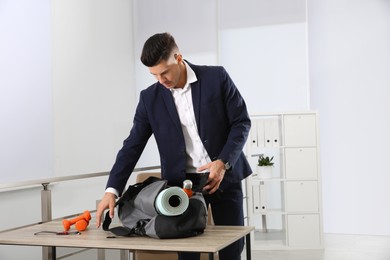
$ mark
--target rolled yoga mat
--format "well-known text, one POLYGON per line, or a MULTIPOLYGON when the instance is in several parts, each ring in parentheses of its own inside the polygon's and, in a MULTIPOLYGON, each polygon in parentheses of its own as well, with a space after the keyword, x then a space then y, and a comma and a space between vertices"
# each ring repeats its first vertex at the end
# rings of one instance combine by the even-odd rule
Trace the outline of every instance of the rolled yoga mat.
POLYGON ((182 188, 176 187, 169 187, 159 193, 155 201, 155 207, 158 213, 162 215, 169 216, 176 216, 181 214, 185 212, 189 204, 189 200, 188 195, 184 192, 182 188))

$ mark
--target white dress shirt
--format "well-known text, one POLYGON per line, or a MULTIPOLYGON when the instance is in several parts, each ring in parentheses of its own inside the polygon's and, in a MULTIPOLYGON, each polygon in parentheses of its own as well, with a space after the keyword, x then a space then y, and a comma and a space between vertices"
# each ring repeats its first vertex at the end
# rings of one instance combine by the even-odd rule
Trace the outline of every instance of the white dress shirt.
POLYGON ((186 167, 186 172, 196 172, 197 168, 211 162, 210 158, 207 152, 199 135, 196 122, 193 105, 192 98, 191 83, 197 82, 197 78, 194 72, 188 64, 184 62, 186 67, 187 75, 187 82, 183 88, 174 88, 170 89, 172 93, 176 107, 180 120, 185 142, 187 158, 186 167))

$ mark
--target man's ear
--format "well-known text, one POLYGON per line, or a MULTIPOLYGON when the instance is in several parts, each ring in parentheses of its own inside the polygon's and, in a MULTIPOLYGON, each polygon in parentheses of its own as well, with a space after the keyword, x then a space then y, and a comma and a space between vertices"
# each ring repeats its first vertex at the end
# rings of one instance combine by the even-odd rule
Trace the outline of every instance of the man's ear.
POLYGON ((175 59, 178 63, 182 62, 183 59, 181 54, 179 53, 178 53, 174 54, 174 56, 175 59))

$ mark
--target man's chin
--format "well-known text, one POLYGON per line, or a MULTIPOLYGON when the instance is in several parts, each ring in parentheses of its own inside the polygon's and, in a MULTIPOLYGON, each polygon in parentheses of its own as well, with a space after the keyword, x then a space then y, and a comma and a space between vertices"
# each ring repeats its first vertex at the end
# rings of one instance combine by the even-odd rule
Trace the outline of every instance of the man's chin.
POLYGON ((170 84, 161 84, 168 89, 170 89, 174 88, 174 86, 170 84))

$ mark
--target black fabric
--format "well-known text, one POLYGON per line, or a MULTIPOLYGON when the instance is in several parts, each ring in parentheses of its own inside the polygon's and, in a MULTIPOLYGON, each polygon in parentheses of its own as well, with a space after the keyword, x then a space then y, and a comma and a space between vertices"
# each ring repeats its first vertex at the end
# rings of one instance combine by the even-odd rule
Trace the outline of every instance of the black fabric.
POLYGON ((156 238, 179 238, 195 236, 204 232, 207 222, 207 210, 205 201, 201 193, 195 193, 189 200, 189 205, 185 212, 178 216, 166 216, 158 214, 153 205, 158 193, 162 190, 168 187, 167 182, 155 177, 150 177, 143 182, 131 185, 117 202, 119 218, 124 226, 115 227, 110 229, 111 219, 107 211, 103 225, 103 230, 111 232, 118 236, 148 236, 156 238), (153 192, 153 196, 150 197, 151 192, 153 192))
POLYGON ((189 208, 181 215, 172 217, 160 215, 156 217, 155 224, 155 228, 157 236, 166 238, 187 237, 195 236, 203 232, 207 223, 207 219, 203 216, 207 216, 206 206, 200 200, 190 199, 189 208), (200 218, 197 216, 201 216, 200 218))

